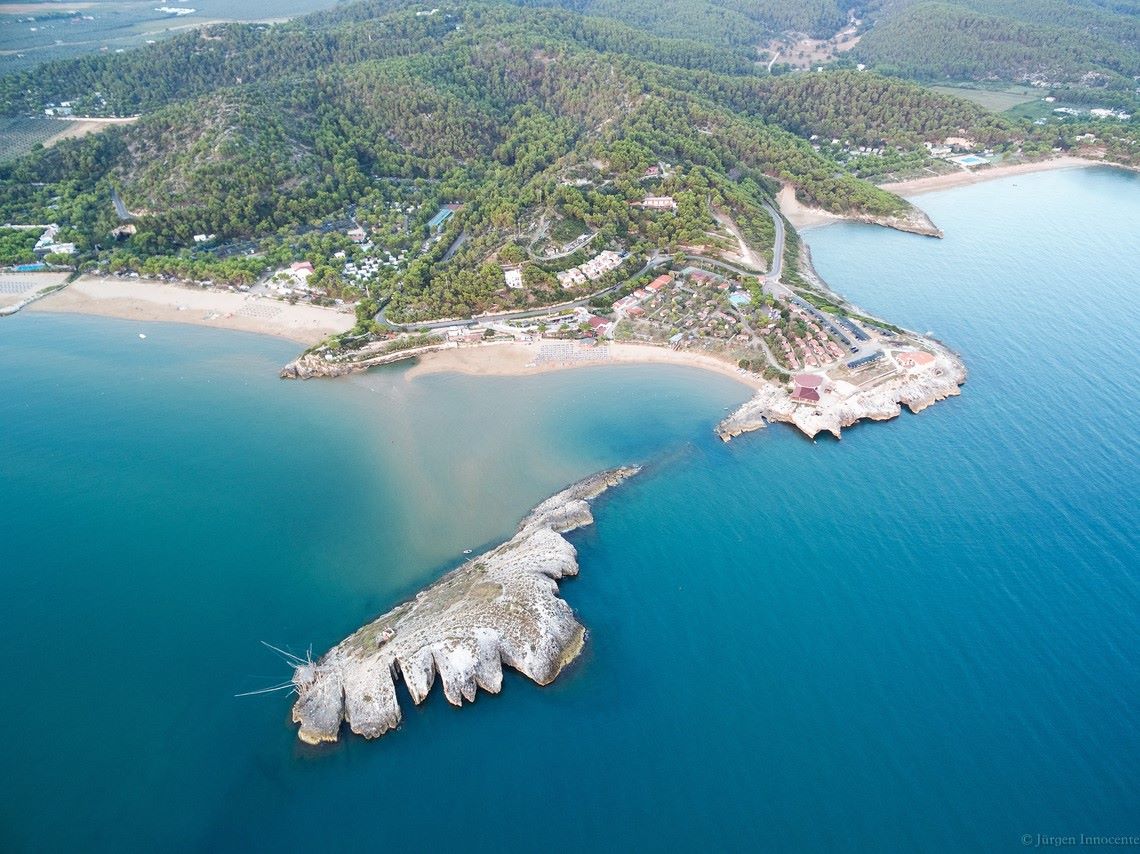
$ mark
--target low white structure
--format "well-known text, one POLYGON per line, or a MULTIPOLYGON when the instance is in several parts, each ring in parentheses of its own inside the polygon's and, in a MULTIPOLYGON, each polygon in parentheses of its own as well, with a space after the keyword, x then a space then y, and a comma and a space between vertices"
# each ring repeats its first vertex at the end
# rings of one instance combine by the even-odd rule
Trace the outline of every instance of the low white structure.
POLYGON ((619 266, 622 262, 622 256, 611 250, 604 250, 582 265, 558 273, 557 277, 563 286, 583 285, 588 281, 594 281, 619 266))

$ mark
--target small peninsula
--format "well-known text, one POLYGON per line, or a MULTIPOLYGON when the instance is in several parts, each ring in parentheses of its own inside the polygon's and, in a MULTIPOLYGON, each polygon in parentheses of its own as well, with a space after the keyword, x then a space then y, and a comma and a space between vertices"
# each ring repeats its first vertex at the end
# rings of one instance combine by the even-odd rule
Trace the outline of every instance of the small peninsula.
MULTIPOLYGON (((453 352, 495 349, 504 358, 485 360, 494 366, 490 372, 521 374, 539 370, 605 365, 619 361, 668 362, 731 373, 755 389, 755 396, 717 426, 717 434, 725 441, 777 421, 793 425, 810 438, 825 431, 839 439, 842 429, 864 419, 879 421, 897 417, 905 404, 914 413, 958 393, 968 374, 962 360, 941 342, 877 318, 835 293, 815 270, 808 248, 773 202, 763 201, 757 206, 770 220, 772 247, 766 251, 751 245, 728 214, 710 206, 705 214, 721 230, 704 245, 684 247, 672 254, 653 252, 632 279, 612 285, 585 299, 533 311, 490 313, 466 319, 433 321, 418 329, 357 346, 339 346, 332 340, 307 351, 280 371, 283 379, 334 377, 415 358, 429 361, 453 352)), ((469 370, 472 362, 454 358, 447 363, 455 371, 469 370)), ((925 236, 942 236, 924 212, 925 236)))
POLYGON ((478 689, 497 694, 501 688, 503 663, 542 685, 548 684, 581 652, 586 632, 567 603, 558 596, 558 581, 579 572, 575 549, 561 534, 592 523, 589 501, 638 472, 638 467, 619 467, 588 477, 539 504, 520 524, 516 534, 502 545, 463 564, 407 601, 355 632, 314 662, 307 662, 295 668, 293 683, 298 695, 292 712, 300 740, 312 744, 337 740, 342 721, 359 735, 375 739, 399 725, 402 715, 396 696, 395 680, 402 678, 415 703, 421 703, 430 692, 438 672, 447 701, 457 706, 474 700, 478 689))

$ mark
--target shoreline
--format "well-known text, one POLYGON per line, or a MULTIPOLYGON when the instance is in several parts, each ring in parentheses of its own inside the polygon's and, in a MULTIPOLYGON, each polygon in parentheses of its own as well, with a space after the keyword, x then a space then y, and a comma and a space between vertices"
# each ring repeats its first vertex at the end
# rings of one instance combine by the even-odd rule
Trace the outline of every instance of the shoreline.
POLYGON ((1093 166, 1105 166, 1121 168, 1109 163, 1070 155, 1065 155, 1043 160, 993 166, 976 170, 965 170, 945 175, 932 176, 879 185, 881 189, 905 197, 947 189, 961 187, 1012 176, 1065 169, 1086 168, 1093 166))
POLYGON ((269 335, 311 347, 328 337, 351 329, 356 322, 353 314, 313 305, 289 303, 239 292, 223 291, 156 281, 83 276, 67 287, 23 309, 30 312, 67 313, 92 315, 145 322, 169 322, 269 335))
MULTIPOLYGON (((1022 174, 1097 166, 1126 169, 1122 166, 1097 160, 1067 155, 1042 160, 995 166, 977 170, 964 170, 944 175, 937 175, 878 185, 882 189, 905 198, 942 190, 951 189, 1022 174)), ((785 185, 777 195, 777 200, 781 213, 799 231, 819 227, 840 221, 857 221, 857 218, 834 213, 798 202, 791 185, 785 185)))
POLYGON ((530 376, 561 371, 622 365, 668 365, 700 369, 728 377, 756 391, 771 385, 758 375, 743 371, 729 362, 710 354, 679 351, 654 345, 614 342, 608 343, 609 359, 594 361, 554 362, 534 364, 543 343, 495 342, 484 344, 438 350, 416 356, 416 363, 405 374, 406 380, 413 381, 419 377, 443 373, 456 373, 474 376, 530 376))

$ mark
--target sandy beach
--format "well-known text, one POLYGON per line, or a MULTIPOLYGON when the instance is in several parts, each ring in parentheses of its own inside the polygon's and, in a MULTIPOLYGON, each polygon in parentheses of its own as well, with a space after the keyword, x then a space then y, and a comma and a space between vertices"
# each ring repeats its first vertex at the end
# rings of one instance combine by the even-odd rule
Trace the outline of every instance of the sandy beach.
MULTIPOLYGON (((953 188, 1016 175, 1037 172, 1102 165, 1099 161, 1070 156, 1062 156, 1044 160, 970 170, 963 169, 952 173, 880 185, 882 189, 907 198, 929 192, 953 188)), ((780 210, 796 229, 805 229, 820 226, 845 219, 845 217, 803 204, 796 199, 793 186, 785 185, 777 197, 780 210)))
POLYGON ((506 342, 450 349, 422 355, 405 376, 410 380, 429 374, 449 372, 488 376, 524 376, 569 369, 627 364, 667 364, 695 368, 722 374, 752 388, 766 387, 767 383, 757 375, 740 371, 736 366, 710 355, 641 344, 609 343, 609 359, 594 361, 554 362, 538 365, 534 364, 542 346, 541 342, 530 343, 506 342))
POLYGON ((177 322, 272 335, 285 338, 307 346, 317 343, 330 335, 346 331, 355 324, 355 316, 351 313, 304 304, 293 305, 268 298, 146 280, 110 278, 82 277, 65 289, 29 306, 24 311, 79 313, 151 322, 177 322))
POLYGON ((31 273, 4 272, 0 274, 0 310, 22 303, 44 289, 62 284, 67 280, 68 273, 37 272, 31 273))
POLYGON ((1072 156, 1061 156, 1045 160, 1007 165, 1000 165, 968 171, 964 170, 949 174, 881 185, 882 189, 907 197, 929 192, 964 186, 995 179, 1036 172, 1104 165, 1098 161, 1072 156))
POLYGON ((845 219, 844 217, 821 209, 805 205, 796 198, 794 186, 784 185, 777 195, 777 204, 784 217, 798 230, 824 225, 845 219))

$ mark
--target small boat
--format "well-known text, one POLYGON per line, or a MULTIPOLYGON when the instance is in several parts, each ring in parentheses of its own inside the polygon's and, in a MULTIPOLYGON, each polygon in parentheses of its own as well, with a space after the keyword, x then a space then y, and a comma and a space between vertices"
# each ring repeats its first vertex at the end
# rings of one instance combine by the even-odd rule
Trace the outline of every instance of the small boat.
POLYGON ((466 555, 472 553, 472 549, 464 549, 462 553, 466 555))
POLYGON ((138 337, 140 339, 146 339, 148 335, 139 332, 138 337))

